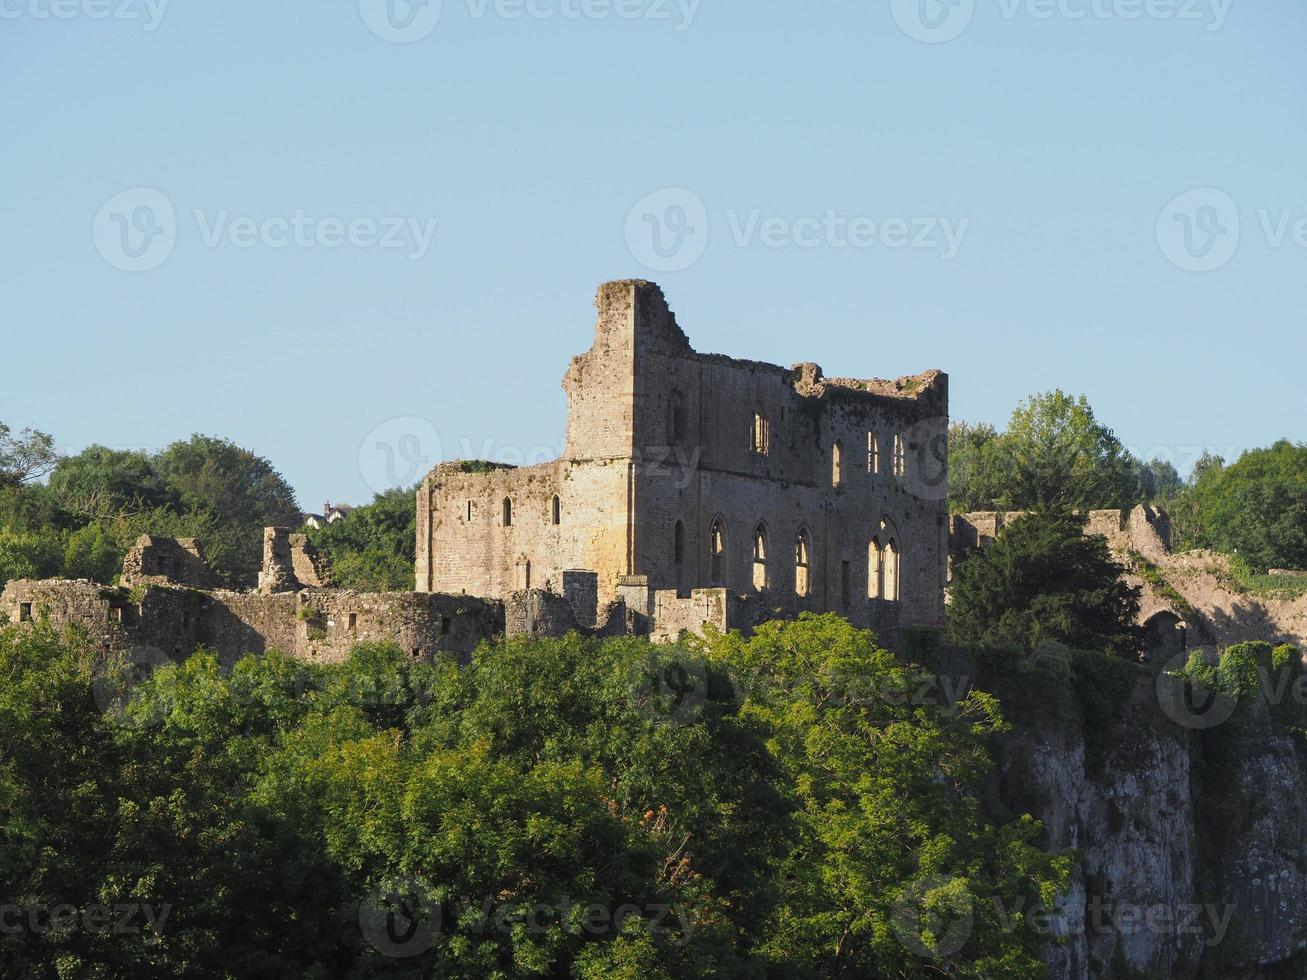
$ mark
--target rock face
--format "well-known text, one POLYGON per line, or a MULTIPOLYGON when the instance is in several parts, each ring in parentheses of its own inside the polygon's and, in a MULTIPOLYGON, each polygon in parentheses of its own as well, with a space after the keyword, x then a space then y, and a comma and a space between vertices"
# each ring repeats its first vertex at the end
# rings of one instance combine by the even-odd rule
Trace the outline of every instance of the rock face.
POLYGON ((1175 717, 1158 694, 1159 677, 1131 669, 1137 676, 1109 717, 1024 719, 1009 712, 1016 728, 999 746, 999 794, 1043 820, 1051 850, 1074 850, 1079 858, 1071 886, 1048 930, 1059 937, 1045 949, 1050 977, 1060 980, 1133 977, 1263 980, 1307 977, 1307 823, 1302 805, 1307 791, 1307 758, 1300 740, 1276 732, 1264 705, 1204 728, 1213 718, 1175 717))

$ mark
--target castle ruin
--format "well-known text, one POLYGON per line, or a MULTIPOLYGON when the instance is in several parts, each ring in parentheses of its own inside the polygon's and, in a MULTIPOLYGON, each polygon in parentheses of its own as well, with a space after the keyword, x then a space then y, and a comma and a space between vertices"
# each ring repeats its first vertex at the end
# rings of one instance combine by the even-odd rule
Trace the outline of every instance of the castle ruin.
POLYGON ((459 462, 437 466, 418 489, 417 591, 426 593, 461 592, 498 600, 537 589, 569 599, 582 626, 605 622, 618 601, 655 636, 670 636, 708 620, 728 628, 805 611, 841 613, 856 625, 887 630, 942 622, 948 543, 946 497, 947 376, 938 371, 892 381, 827 378, 815 363, 787 367, 695 352, 655 283, 619 280, 599 287, 594 344, 571 362, 562 383, 568 399, 567 446, 561 459, 531 467, 459 462))

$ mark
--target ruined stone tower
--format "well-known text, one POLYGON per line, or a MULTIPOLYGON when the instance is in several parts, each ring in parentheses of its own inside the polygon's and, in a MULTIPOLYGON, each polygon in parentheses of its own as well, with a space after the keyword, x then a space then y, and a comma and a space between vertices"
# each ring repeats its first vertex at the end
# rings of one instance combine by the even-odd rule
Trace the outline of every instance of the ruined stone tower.
POLYGON ((784 615, 806 610, 839 612, 858 625, 887 626, 941 622, 948 550, 946 495, 947 376, 937 371, 892 382, 826 378, 815 363, 785 367, 694 352, 655 283, 619 280, 599 287, 594 346, 572 361, 563 381, 569 408, 566 449, 560 460, 527 468, 464 462, 440 464, 418 489, 416 590, 502 598, 530 588, 562 593, 590 577, 600 604, 622 597, 640 613, 713 586, 784 615))

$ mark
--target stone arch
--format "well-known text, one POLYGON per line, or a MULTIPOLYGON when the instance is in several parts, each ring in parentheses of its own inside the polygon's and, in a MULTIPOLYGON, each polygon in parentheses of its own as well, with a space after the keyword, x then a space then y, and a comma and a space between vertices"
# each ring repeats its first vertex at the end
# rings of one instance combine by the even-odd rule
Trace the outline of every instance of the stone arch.
POLYGON ((709 572, 710 586, 721 586, 725 584, 725 566, 726 536, 724 519, 718 516, 713 519, 710 529, 708 541, 709 547, 709 572))
POLYGON ((1149 652, 1171 654, 1182 652, 1187 648, 1187 632, 1183 618, 1171 610, 1165 609, 1155 613, 1144 622, 1149 652))
POLYGON ((900 600, 901 591, 902 540, 895 522, 886 514, 880 521, 876 540, 881 541, 880 564, 880 575, 881 585, 879 597, 891 602, 900 600))
POLYGON ((768 584, 767 563, 767 530, 764 523, 760 523, 755 529, 753 537, 752 578, 754 589, 760 592, 766 590, 768 584))
POLYGON ((673 390, 669 396, 666 434, 667 444, 671 446, 677 445, 685 440, 685 405, 684 398, 679 390, 673 390))
POLYGON ((795 544, 795 592, 798 597, 805 598, 811 594, 812 582, 812 573, 811 538, 808 531, 805 527, 801 527, 796 535, 795 544))

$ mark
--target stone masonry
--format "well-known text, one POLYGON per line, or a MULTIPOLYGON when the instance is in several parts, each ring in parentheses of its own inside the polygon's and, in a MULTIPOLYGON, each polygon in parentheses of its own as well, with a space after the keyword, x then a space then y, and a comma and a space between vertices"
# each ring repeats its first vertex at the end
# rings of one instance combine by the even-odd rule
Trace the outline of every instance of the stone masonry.
POLYGON ((804 610, 839 612, 857 625, 884 629, 941 623, 948 551, 946 446, 948 378, 938 371, 892 381, 829 378, 811 362, 788 367, 694 352, 656 284, 622 280, 599 287, 594 346, 572 361, 563 382, 569 405, 566 450, 559 460, 525 468, 478 462, 442 463, 427 476, 418 492, 417 591, 424 593, 460 593, 501 600, 533 589, 564 595, 568 576, 593 575, 599 621, 618 600, 657 637, 708 622, 748 628, 756 607, 786 617, 804 610))

